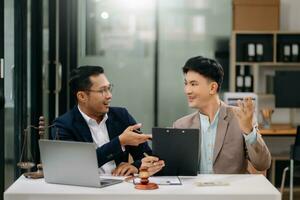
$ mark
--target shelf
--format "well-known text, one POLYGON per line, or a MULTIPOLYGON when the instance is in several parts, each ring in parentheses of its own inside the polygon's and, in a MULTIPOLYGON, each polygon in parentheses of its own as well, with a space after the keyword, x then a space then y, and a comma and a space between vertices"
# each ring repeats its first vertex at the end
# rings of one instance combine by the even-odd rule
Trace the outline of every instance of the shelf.
POLYGON ((300 62, 287 62, 289 63, 285 62, 277 62, 276 65, 283 66, 281 65, 294 66, 299 66, 300 64, 300 62))
POLYGON ((274 96, 274 94, 261 93, 257 93, 257 94, 259 97, 268 98, 273 98, 274 96))
POLYGON ((254 93, 262 93, 271 92, 268 89, 272 88, 272 78, 277 70, 300 70, 300 32, 278 31, 233 31, 232 33, 230 47, 230 92, 241 91, 249 91, 249 81, 251 77, 252 84, 250 87, 254 93), (241 67, 250 69, 250 75, 247 73, 247 79, 245 79, 246 75, 242 73, 241 67), (283 55, 286 49, 289 49, 291 55, 283 55), (243 86, 239 86, 238 91, 236 88, 237 83, 241 84, 243 82, 243 86), (292 55, 292 52, 298 52, 299 56, 292 55), (262 52, 262 55, 258 56, 258 52, 262 52), (298 51, 296 48, 298 44, 298 51))
POLYGON ((236 62, 236 65, 252 65, 267 66, 300 66, 300 62, 236 62))
POLYGON ((245 55, 248 55, 248 45, 250 44, 254 45, 253 48, 254 54, 256 50, 256 45, 258 44, 262 45, 263 51, 263 55, 260 61, 258 62, 272 62, 275 60, 274 57, 274 48, 275 48, 273 43, 274 39, 274 34, 267 33, 265 34, 236 34, 235 37, 235 60, 238 62, 256 62, 254 61, 249 61, 247 56, 245 55))
POLYGON ((248 30, 250 31, 232 31, 233 34, 255 34, 253 35, 262 34, 281 34, 294 35, 298 35, 300 34, 299 30, 298 32, 296 31, 297 32, 285 31, 254 31, 248 30))

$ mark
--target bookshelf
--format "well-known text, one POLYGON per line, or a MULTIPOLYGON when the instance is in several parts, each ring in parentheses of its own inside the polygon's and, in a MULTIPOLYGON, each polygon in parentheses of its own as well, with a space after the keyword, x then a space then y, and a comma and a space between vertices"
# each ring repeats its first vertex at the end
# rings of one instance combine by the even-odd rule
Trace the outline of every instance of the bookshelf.
MULTIPOLYGON (((267 90, 268 84, 265 70, 270 74, 276 70, 300 70, 300 32, 270 31, 233 31, 232 33, 230 45, 230 92, 254 92, 258 94, 270 94, 267 90), (242 91, 241 87, 237 87, 237 77, 241 68, 246 69, 252 78, 251 89, 252 90, 242 91), (258 46, 260 45, 262 49, 262 55, 257 55, 258 46), (253 52, 254 49, 255 56, 249 56, 249 53, 253 52), (290 56, 284 56, 289 50, 290 56), (298 55, 294 56, 294 53, 298 51, 298 55)), ((245 82, 243 84, 245 88, 245 82)))

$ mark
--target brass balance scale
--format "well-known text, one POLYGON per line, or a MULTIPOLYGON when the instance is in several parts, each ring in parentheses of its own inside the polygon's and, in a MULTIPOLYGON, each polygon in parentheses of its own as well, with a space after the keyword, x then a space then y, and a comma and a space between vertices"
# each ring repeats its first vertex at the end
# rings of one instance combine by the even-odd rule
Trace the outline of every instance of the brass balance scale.
MULTIPOLYGON (((51 128, 53 125, 47 126, 45 126, 45 120, 43 116, 42 115, 39 119, 39 125, 38 127, 31 125, 27 126, 24 130, 24 136, 22 149, 20 159, 18 163, 17 162, 17 166, 21 169, 28 171, 28 172, 25 172, 24 175, 26 178, 30 178, 35 179, 42 178, 44 177, 43 172, 42 165, 41 163, 37 164, 37 171, 31 172, 29 172, 29 170, 35 166, 35 163, 28 160, 24 158, 25 156, 25 151, 27 150, 27 146, 28 134, 31 128, 37 130, 40 136, 43 137, 45 132, 45 129, 51 128)), ((29 151, 29 155, 28 158, 32 158, 31 151, 29 151)))

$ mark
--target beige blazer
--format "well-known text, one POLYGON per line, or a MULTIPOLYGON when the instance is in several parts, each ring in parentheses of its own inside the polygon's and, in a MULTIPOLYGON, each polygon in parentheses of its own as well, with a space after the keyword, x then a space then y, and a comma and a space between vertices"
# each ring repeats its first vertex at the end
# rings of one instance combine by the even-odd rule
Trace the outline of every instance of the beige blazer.
MULTIPOLYGON (((237 119, 233 111, 233 107, 229 106, 222 102, 219 113, 219 119, 217 129, 217 133, 214 148, 213 163, 213 167, 214 173, 219 174, 237 174, 248 173, 247 171, 248 159, 257 170, 261 171, 265 170, 269 168, 271 164, 271 156, 269 151, 260 134, 257 128, 257 142, 253 144, 246 144, 241 130, 237 119)), ((181 118, 174 122, 173 127, 176 128, 200 128, 200 120, 199 111, 181 118)))

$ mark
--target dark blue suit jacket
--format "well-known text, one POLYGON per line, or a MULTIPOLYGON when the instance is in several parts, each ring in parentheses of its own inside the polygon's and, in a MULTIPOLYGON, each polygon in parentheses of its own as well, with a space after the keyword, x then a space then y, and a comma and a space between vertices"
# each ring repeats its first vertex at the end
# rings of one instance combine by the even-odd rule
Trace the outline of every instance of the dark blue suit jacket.
MULTIPOLYGON (((136 147, 134 146, 125 146, 125 151, 123 152, 121 148, 120 142, 118 136, 129 126, 136 124, 136 122, 132 116, 128 112, 125 108, 115 107, 110 107, 108 114, 108 118, 106 124, 110 140, 111 141, 96 149, 99 167, 108 162, 112 160, 116 161, 116 165, 118 165, 122 162, 128 162, 128 153, 130 153, 134 160, 133 166, 139 168, 141 164, 140 160, 144 157, 143 153, 152 154, 151 150, 147 143, 148 142, 143 143, 136 147)), ((57 118, 54 122, 55 127, 52 130, 52 138, 54 139, 74 141, 87 142, 93 142, 92 136, 89 128, 86 122, 83 117, 79 111, 76 105, 72 110, 57 118)))

